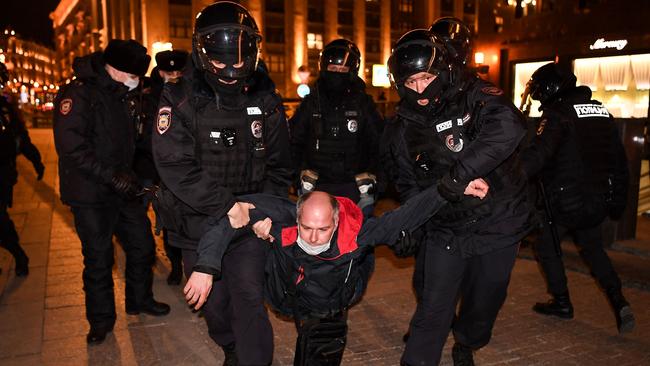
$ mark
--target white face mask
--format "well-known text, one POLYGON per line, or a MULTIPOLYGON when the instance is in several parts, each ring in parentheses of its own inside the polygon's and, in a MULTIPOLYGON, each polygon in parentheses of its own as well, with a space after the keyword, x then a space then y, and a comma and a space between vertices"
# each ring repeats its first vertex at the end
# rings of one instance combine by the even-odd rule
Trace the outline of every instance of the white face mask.
POLYGON ((131 78, 129 77, 122 83, 129 88, 129 92, 139 86, 139 78, 131 78))
POLYGON ((298 228, 298 234, 296 242, 301 249, 306 253, 313 256, 318 255, 326 251, 330 248, 331 241, 336 230, 337 229, 333 230, 332 234, 328 242, 320 245, 315 246, 309 244, 302 239, 300 235, 300 231, 298 228))

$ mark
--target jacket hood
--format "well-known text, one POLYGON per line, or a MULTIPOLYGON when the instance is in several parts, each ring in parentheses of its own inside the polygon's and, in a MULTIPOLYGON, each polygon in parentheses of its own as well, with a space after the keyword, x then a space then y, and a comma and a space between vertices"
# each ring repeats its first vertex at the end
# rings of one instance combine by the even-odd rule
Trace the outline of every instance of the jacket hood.
MULTIPOLYGON (((332 258, 324 258, 318 257, 325 260, 333 260, 356 250, 358 246, 356 239, 363 223, 363 215, 361 210, 351 199, 344 197, 336 197, 339 204, 339 217, 338 227, 332 240, 336 239, 336 245, 339 250, 339 255, 332 258)), ((289 246, 295 244, 298 236, 297 225, 282 229, 282 246, 289 246)))
POLYGON ((74 75, 80 80, 86 83, 99 86, 111 92, 118 93, 126 93, 129 89, 122 84, 112 79, 106 70, 102 52, 96 52, 89 55, 75 58, 73 66, 74 75))

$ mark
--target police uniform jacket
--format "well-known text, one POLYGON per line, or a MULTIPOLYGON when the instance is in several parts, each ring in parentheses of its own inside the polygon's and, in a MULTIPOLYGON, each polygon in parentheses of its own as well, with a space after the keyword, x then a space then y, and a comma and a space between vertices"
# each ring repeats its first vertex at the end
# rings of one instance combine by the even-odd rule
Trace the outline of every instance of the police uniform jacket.
POLYGON ((608 203, 624 207, 626 202, 628 171, 626 155, 615 122, 606 108, 599 102, 591 99, 591 90, 584 85, 560 93, 541 107, 543 113, 537 125, 535 135, 531 143, 523 152, 523 164, 527 175, 532 178, 539 177, 545 186, 545 192, 555 213, 557 221, 584 221, 581 226, 591 226, 600 222, 605 218, 608 210, 608 203))
POLYGON ((292 173, 286 119, 280 97, 275 91, 274 85, 266 73, 259 68, 247 82, 246 93, 241 95, 239 107, 230 107, 223 103, 220 95, 213 90, 205 80, 203 74, 191 66, 177 83, 166 83, 160 101, 156 127, 152 137, 154 160, 161 179, 162 197, 166 207, 172 208, 172 217, 162 222, 175 236, 175 242, 186 240, 177 246, 195 247, 202 234, 203 221, 208 217, 223 217, 237 200, 235 196, 249 193, 262 192, 286 196, 292 173))
POLYGON ((477 178, 484 178, 490 186, 489 194, 483 200, 465 195, 459 203, 449 203, 425 226, 427 242, 444 248, 452 252, 459 251, 464 256, 478 255, 515 244, 530 230, 529 218, 530 210, 525 193, 525 179, 518 156, 518 147, 525 134, 525 123, 522 115, 497 87, 474 76, 467 76, 452 90, 447 91, 445 96, 446 104, 439 114, 427 118, 410 110, 405 103, 400 104, 396 117, 385 128, 382 157, 389 175, 395 183, 402 200, 408 199, 429 186, 436 185, 446 174, 465 184, 477 178))
MULTIPOLYGON (((420 226, 446 202, 433 187, 422 192, 397 209, 386 213, 382 217, 364 220, 361 210, 349 198, 337 197, 339 208, 338 228, 334 233, 328 250, 316 256, 306 254, 296 243, 298 234, 295 203, 285 198, 266 195, 249 195, 240 197, 244 201, 253 203, 256 207, 251 213, 251 223, 269 217, 273 222, 271 233, 276 238, 266 264, 265 299, 276 311, 287 316, 297 315, 301 319, 313 317, 321 318, 336 315, 356 301, 365 289, 374 266, 374 262, 367 260, 366 256, 371 248, 379 244, 396 243, 401 231, 412 231, 420 226)), ((225 218, 215 223, 200 241, 198 252, 198 259, 194 270, 219 275, 221 267, 221 259, 232 237, 241 234, 230 227, 229 221, 225 218)))
POLYGON ((383 126, 383 120, 376 108, 373 98, 364 92, 365 84, 358 77, 342 95, 332 96, 321 83, 317 82, 314 92, 306 96, 289 122, 291 133, 291 144, 293 161, 297 172, 306 169, 317 171, 319 175, 318 183, 355 183, 354 176, 362 172, 377 173, 379 132, 383 126))
POLYGON ((0 203, 11 207, 12 200, 13 186, 17 181, 16 159, 18 154, 22 153, 34 165, 41 165, 41 157, 39 152, 36 147, 32 144, 25 125, 18 112, 5 95, 0 95, 0 203))
POLYGON ((106 71, 101 51, 74 60, 73 67, 76 79, 61 88, 55 99, 54 108, 54 140, 59 159, 60 192, 63 203, 74 206, 91 206, 98 207, 118 204, 120 198, 109 184, 115 171, 131 172, 135 148, 135 127, 126 103, 127 87, 121 83, 114 81, 106 71))

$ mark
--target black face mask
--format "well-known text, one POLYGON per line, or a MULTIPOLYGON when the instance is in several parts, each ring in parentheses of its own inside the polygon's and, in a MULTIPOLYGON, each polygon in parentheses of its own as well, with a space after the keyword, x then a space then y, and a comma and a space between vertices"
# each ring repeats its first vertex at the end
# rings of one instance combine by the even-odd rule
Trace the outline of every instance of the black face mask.
POLYGON ((442 103, 440 97, 444 90, 446 83, 439 77, 433 81, 420 93, 404 86, 405 93, 404 95, 404 99, 409 108, 415 112, 427 116, 433 114, 437 114, 441 109, 442 103), (423 106, 417 102, 422 99, 429 99, 429 103, 423 106))
POLYGON ((326 71, 322 71, 320 75, 320 79, 322 80, 325 91, 331 94, 336 93, 340 93, 349 87, 351 79, 349 74, 345 73, 326 71))
POLYGON ((204 72, 205 79, 210 86, 218 96, 219 103, 229 109, 235 109, 240 107, 246 98, 244 93, 245 79, 231 79, 223 77, 219 77, 209 72, 204 72), (233 80, 237 80, 237 82, 233 84, 226 84, 218 80, 219 79, 228 81, 233 80))

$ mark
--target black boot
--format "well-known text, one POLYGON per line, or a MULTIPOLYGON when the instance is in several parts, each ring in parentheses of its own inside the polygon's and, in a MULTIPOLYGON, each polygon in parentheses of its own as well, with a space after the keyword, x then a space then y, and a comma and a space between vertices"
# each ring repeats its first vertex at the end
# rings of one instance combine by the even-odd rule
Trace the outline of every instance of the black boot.
POLYGON ((565 319, 573 319, 573 307, 570 300, 569 293, 568 292, 558 295, 553 295, 552 299, 545 303, 537 303, 533 306, 533 310, 538 313, 545 315, 550 315, 559 317, 565 319))
POLYGON ((20 247, 20 252, 15 255, 15 273, 17 277, 23 277, 28 275, 29 271, 28 265, 29 263, 29 259, 23 250, 20 247))
POLYGON ((237 366, 238 364, 238 360, 237 355, 235 349, 235 343, 231 343, 229 344, 221 347, 224 353, 224 361, 223 366, 237 366))
POLYGON ((635 326, 635 320, 630 305, 626 300, 622 293, 620 288, 612 288, 605 291, 615 314, 618 330, 620 334, 631 332, 635 326))
POLYGON ((473 354, 473 350, 469 347, 463 345, 459 343, 455 343, 452 349, 452 358, 455 366, 474 366, 473 354))

